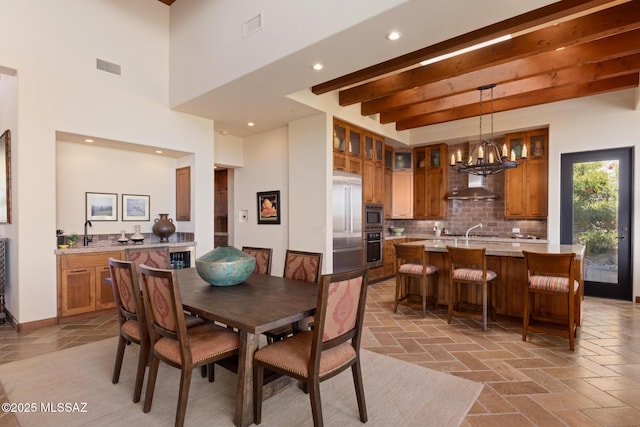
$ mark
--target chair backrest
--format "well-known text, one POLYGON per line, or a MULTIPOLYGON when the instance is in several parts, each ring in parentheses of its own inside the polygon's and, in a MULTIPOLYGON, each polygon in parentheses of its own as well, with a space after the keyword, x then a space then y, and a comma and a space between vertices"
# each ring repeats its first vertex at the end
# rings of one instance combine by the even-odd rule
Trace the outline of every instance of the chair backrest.
POLYGON ((323 275, 320 279, 318 297, 314 325, 310 366, 315 368, 315 372, 318 371, 321 352, 350 340, 357 354, 359 352, 364 315, 368 280, 368 267, 355 270, 327 275, 323 275))
POLYGON ((242 251, 252 256, 256 259, 254 273, 266 275, 271 275, 271 268, 272 248, 267 248, 251 247, 243 246, 242 251))
POLYGON ((145 310, 149 326, 149 331, 152 344, 156 343, 161 337, 172 339, 178 341, 182 360, 191 360, 190 347, 187 338, 187 331, 177 279, 176 270, 158 269, 143 264, 138 266, 145 310))
POLYGON ((397 267, 405 263, 419 264, 423 265, 426 264, 426 254, 424 246, 420 245, 395 244, 394 246, 396 258, 397 267))
POLYGON ((108 259, 115 302, 121 324, 128 319, 138 321, 144 335, 146 336, 147 327, 143 303, 135 265, 129 261, 117 260, 113 258, 108 259))
POLYGON ((451 271, 456 268, 461 267, 481 269, 486 272, 487 268, 486 255, 486 248, 466 248, 447 246, 451 271))
POLYGON ((574 274, 573 263, 577 254, 573 253, 551 254, 543 253, 538 253, 523 251, 523 254, 525 258, 525 267, 528 273, 528 277, 534 276, 548 276, 569 278, 574 279, 574 274))
POLYGON ((322 264, 322 253, 287 250, 285 256, 284 277, 292 279, 315 283, 319 281, 322 264))
POLYGON ((125 259, 132 262, 137 265, 145 264, 145 265, 156 268, 166 269, 170 268, 170 254, 168 246, 160 246, 162 247, 140 248, 129 248, 125 249, 125 259))

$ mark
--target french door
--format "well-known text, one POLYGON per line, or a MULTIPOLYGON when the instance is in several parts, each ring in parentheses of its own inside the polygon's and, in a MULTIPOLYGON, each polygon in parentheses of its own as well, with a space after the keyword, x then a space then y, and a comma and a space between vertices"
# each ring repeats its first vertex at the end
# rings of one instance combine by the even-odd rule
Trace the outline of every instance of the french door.
POLYGON ((585 152, 562 154, 561 159, 561 212, 560 237, 562 245, 579 243, 587 245, 584 263, 585 295, 626 300, 632 300, 632 230, 633 190, 632 186, 633 166, 633 148, 620 148, 585 152))

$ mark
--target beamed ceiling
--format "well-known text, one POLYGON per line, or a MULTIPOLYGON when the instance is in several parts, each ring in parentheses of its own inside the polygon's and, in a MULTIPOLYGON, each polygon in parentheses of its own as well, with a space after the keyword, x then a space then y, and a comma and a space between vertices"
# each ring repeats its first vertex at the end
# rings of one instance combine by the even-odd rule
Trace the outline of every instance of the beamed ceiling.
POLYGON ((317 94, 338 90, 341 107, 360 103, 361 115, 368 116, 379 114, 380 123, 395 123, 396 130, 406 130, 476 116, 480 109, 478 87, 495 82, 493 108, 495 112, 505 111, 629 88, 638 87, 640 68, 640 0, 628 1, 560 1, 525 14, 355 72, 312 87, 312 91, 317 94), (513 35, 510 40, 424 66, 415 65, 422 61, 507 34, 513 35))

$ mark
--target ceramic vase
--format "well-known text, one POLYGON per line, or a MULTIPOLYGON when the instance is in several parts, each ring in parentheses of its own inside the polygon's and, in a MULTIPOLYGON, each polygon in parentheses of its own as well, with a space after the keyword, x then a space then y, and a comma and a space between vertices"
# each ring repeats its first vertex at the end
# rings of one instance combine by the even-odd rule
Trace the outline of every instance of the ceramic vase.
POLYGON ((170 214, 162 213, 155 220, 155 222, 152 228, 152 232, 156 235, 160 237, 160 242, 168 242, 169 236, 173 234, 176 229, 172 219, 167 217, 170 214))

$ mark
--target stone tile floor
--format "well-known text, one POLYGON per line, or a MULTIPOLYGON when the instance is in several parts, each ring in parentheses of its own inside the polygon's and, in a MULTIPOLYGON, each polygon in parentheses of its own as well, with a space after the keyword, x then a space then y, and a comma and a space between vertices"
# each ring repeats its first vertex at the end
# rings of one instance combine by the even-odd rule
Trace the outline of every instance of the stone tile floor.
MULTIPOLYGON (((369 286, 365 327, 361 347, 429 368, 483 383, 485 388, 463 422, 464 426, 640 426, 640 305, 629 302, 586 297, 584 304, 584 324, 579 328, 575 352, 569 352, 567 339, 541 334, 531 334, 527 342, 521 341, 521 323, 502 320, 490 322, 488 332, 482 332, 481 325, 474 320, 456 319, 448 326, 445 308, 431 310, 425 318, 411 308, 401 305, 395 315, 392 310, 395 281, 388 280, 369 286)), ((0 364, 22 359, 114 336, 118 333, 116 315, 103 315, 98 317, 19 334, 7 324, 0 326, 0 364)), ((16 425, 10 420, 0 415, 0 425, 16 425)), ((0 402, 7 398, 0 389, 0 402)))

